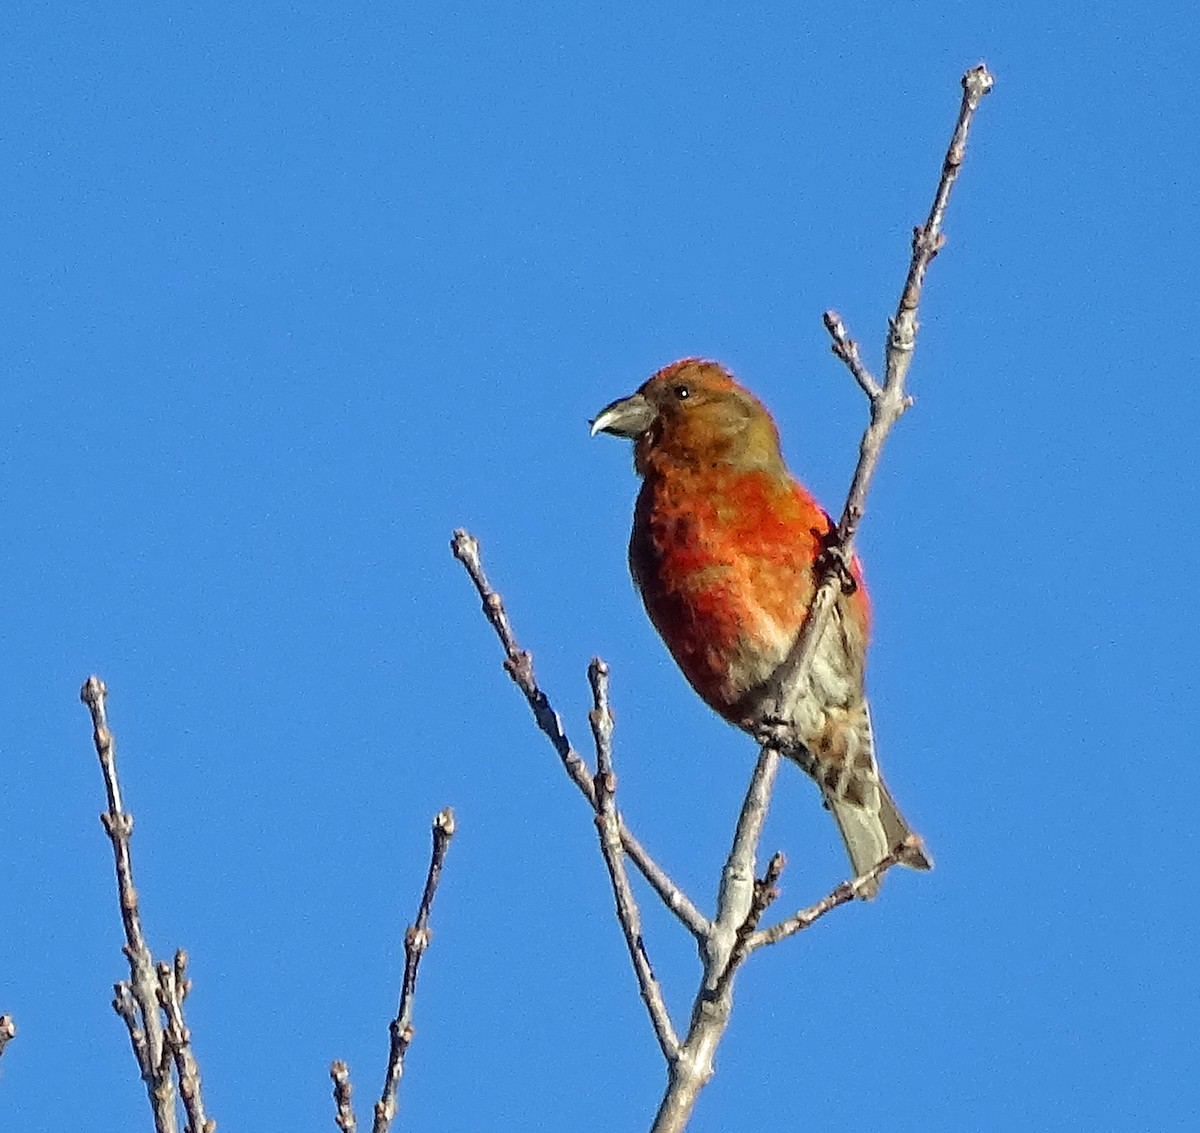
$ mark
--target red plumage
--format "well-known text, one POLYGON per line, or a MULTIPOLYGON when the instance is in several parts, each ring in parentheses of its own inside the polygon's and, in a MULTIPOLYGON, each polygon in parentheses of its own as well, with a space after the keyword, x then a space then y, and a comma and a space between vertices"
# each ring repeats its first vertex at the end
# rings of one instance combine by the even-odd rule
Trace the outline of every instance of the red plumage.
MULTIPOLYGON (((805 621, 818 581, 817 563, 833 526, 829 516, 789 473, 781 455, 777 428, 763 405, 716 363, 686 358, 658 372, 633 395, 606 406, 593 424, 593 432, 605 431, 635 440, 635 467, 643 481, 635 509, 629 553, 631 571, 650 618, 688 681, 705 702, 728 721, 749 730, 764 722, 774 704, 770 679, 790 650, 805 621)), ((839 825, 856 873, 864 873, 911 832, 879 776, 863 681, 870 608, 857 559, 851 567, 857 586, 839 596, 818 646, 804 692, 790 725, 795 740, 786 751, 816 780, 839 825)), ((923 852, 912 852, 905 862, 920 869, 932 864, 923 852)))

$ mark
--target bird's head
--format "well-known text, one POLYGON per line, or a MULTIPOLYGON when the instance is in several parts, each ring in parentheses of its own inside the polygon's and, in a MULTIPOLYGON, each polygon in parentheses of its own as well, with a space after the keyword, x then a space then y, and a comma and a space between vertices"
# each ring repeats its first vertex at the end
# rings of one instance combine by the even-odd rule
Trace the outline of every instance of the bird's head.
POLYGON ((688 357, 657 372, 632 395, 608 404, 591 423, 592 436, 602 432, 635 440, 635 468, 642 475, 657 465, 722 466, 738 471, 762 470, 775 474, 787 474, 780 453, 778 432, 766 408, 719 363, 688 357))

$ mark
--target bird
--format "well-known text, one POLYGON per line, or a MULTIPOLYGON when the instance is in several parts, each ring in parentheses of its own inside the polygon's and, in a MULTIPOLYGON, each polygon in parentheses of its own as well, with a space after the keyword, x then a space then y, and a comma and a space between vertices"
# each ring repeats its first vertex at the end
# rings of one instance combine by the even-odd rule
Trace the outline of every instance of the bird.
MULTIPOLYGON (((853 557, 815 652, 803 691, 789 720, 775 718, 778 688, 771 682, 801 632, 819 583, 824 557, 835 541, 833 519, 790 473, 782 455, 778 428, 766 407, 719 362, 689 356, 657 371, 631 395, 607 404, 591 422, 591 436, 603 433, 633 440, 634 469, 641 478, 629 545, 629 568, 650 620, 691 687, 720 717, 759 738, 772 726, 780 749, 814 779, 837 824, 856 876, 861 876, 902 844, 901 862, 917 869, 931 869, 933 861, 898 809, 880 774, 863 678, 871 614, 860 562, 853 557)), ((868 900, 878 892, 877 879, 861 886, 859 895, 868 900)))

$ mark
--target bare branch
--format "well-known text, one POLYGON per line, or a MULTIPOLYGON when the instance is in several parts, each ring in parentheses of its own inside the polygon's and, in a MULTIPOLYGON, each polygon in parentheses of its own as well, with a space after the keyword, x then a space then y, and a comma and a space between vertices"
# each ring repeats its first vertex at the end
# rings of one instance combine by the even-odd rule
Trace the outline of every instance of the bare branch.
POLYGON ((903 861, 920 846, 920 838, 914 835, 896 847, 869 870, 851 881, 841 883, 827 896, 813 905, 762 931, 753 933, 746 943, 746 953, 752 952, 765 945, 773 944, 806 928, 832 910, 855 899, 863 890, 872 886, 893 866, 903 861))
POLYGON ((779 753, 768 746, 761 750, 740 813, 732 846, 723 871, 718 899, 718 913, 714 925, 714 938, 723 935, 728 938, 728 946, 723 945, 726 952, 715 975, 723 971, 728 959, 728 947, 752 908, 755 877, 755 855, 769 806, 779 762, 779 753))
POLYGON ((716 913, 709 936, 702 944, 703 978, 693 1006, 689 1029, 676 1059, 668 1067, 668 1084, 650 1133, 677 1133, 686 1126, 700 1091, 713 1075, 715 1051, 729 1022, 732 1009, 733 957, 740 930, 752 911, 755 897, 755 857, 779 765, 780 753, 765 744, 761 750, 740 812, 731 849, 722 873, 716 913))
MULTIPOLYGON (((826 312, 825 323, 833 339, 833 348, 870 400, 871 419, 861 441, 859 460, 833 544, 820 567, 823 574, 803 626, 787 658, 772 677, 776 708, 770 715, 781 721, 792 720, 807 689, 807 675, 839 588, 853 584, 850 569, 854 537, 865 508, 866 494, 888 432, 911 403, 903 388, 915 340, 916 312, 925 271, 942 243, 941 224, 951 185, 961 164, 969 124, 982 96, 991 88, 992 78, 982 66, 963 76, 964 98, 929 218, 914 240, 912 260, 888 341, 886 381, 881 387, 863 364, 856 344, 835 312, 826 312)), ((704 986, 694 1003, 691 1025, 676 1060, 670 1065, 667 1089, 652 1127, 652 1133, 678 1133, 687 1125, 699 1091, 713 1074, 713 1055, 727 1025, 732 1005, 732 979, 739 962, 759 945, 796 931, 855 896, 916 846, 899 847, 859 879, 844 885, 816 905, 762 934, 746 928, 765 892, 754 885, 754 858, 781 748, 793 749, 796 741, 785 724, 767 724, 756 730, 762 748, 722 879, 718 913, 706 946, 704 986)))
POLYGON ((138 1009, 128 982, 119 980, 114 986, 114 998, 112 1002, 113 1009, 125 1023, 130 1037, 135 1059, 139 1061, 139 1065, 145 1049, 145 1035, 138 1021, 138 1009))
MULTIPOLYGON (((886 358, 886 379, 881 388, 867 372, 841 319, 833 312, 826 312, 825 322, 834 340, 833 351, 844 361, 869 398, 871 419, 861 441, 858 463, 836 533, 837 553, 829 558, 804 625, 787 659, 772 678, 778 692, 776 717, 791 720, 807 685, 801 675, 807 672, 844 574, 839 568, 850 561, 857 529, 865 510, 867 493, 887 435, 911 402, 904 387, 916 340, 918 305, 927 268, 945 241, 941 228, 950 192, 962 163, 970 124, 983 96, 991 90, 994 80, 982 64, 963 75, 963 99, 926 224, 914 230, 912 257, 896 313, 890 321, 886 358)), ((782 741, 778 728, 766 727, 758 734, 761 742, 782 741)))
POLYGON ((107 686, 96 676, 90 676, 81 688, 81 700, 88 706, 93 722, 95 746, 105 782, 109 810, 100 816, 113 848, 120 907, 126 938, 124 950, 130 965, 131 981, 116 985, 115 1009, 126 1023, 154 1115, 156 1133, 176 1133, 175 1091, 171 1075, 171 1060, 164 1047, 164 1030, 159 1011, 158 982, 151 954, 143 935, 137 893, 133 882, 130 843, 134 816, 123 809, 115 762, 116 745, 106 717, 107 686))
MULTIPOLYGON (((484 612, 496 633, 506 654, 505 668, 528 702, 540 730, 550 739, 568 775, 595 810, 597 802, 593 777, 585 761, 570 744, 558 715, 537 683, 534 675, 531 654, 519 648, 499 594, 491 586, 482 567, 478 540, 464 529, 455 530, 451 545, 452 553, 463 565, 482 599, 484 612)), ((618 815, 621 843, 625 852, 668 908, 676 915, 698 941, 704 941, 709 929, 708 920, 656 862, 626 827, 618 815)))
POLYGON ((872 401, 880 396, 882 391, 877 381, 862 361, 857 342, 851 338, 840 316, 834 310, 827 310, 823 316, 824 323, 833 340, 832 349, 835 355, 840 358, 849 369, 862 390, 872 401))
POLYGON ((589 667, 589 682, 592 688, 594 705, 589 717, 596 745, 598 770, 595 779, 599 841, 613 889, 617 915, 638 982, 640 992, 648 1011, 655 1034, 665 1058, 670 1062, 677 1056, 679 1044, 661 990, 650 963, 641 934, 640 913, 625 869, 620 834, 619 818, 615 802, 616 777, 612 760, 612 739, 613 721, 608 699, 608 667, 600 658, 594 658, 589 667))
POLYGON ((755 881, 751 907, 736 933, 734 944, 724 970, 718 978, 716 993, 720 995, 735 972, 751 950, 750 945, 762 916, 766 910, 779 896, 777 884, 787 860, 781 852, 776 852, 772 857, 763 878, 755 881))
POLYGON ((201 1079, 199 1066, 192 1052, 190 1031, 183 1018, 183 1002, 191 988, 191 982, 187 975, 187 953, 181 949, 176 951, 173 966, 161 961, 158 965, 159 999, 166 1017, 165 1046, 173 1058, 179 1082, 179 1092, 187 1119, 185 1133, 214 1133, 217 1123, 206 1116, 201 1090, 201 1079))
POLYGON ((892 388, 901 394, 913 352, 918 325, 916 317, 925 275, 929 265, 945 243, 942 226, 951 191, 963 163, 970 125, 982 99, 994 86, 994 78, 983 64, 965 73, 961 81, 963 92, 958 118, 943 164, 942 172, 930 212, 924 225, 914 230, 912 258, 896 315, 891 322, 887 353, 885 389, 892 388))
POLYGON ((15 1022, 10 1014, 0 1015, 0 1055, 2 1055, 9 1041, 15 1037, 16 1033, 15 1022))
MULTIPOLYGON (((433 845, 425 886, 415 922, 407 930, 405 936, 405 966, 398 1011, 389 1028, 391 1041, 384 1086, 380 1099, 374 1107, 373 1133, 387 1133, 396 1112, 398 1084, 403 1073, 403 1060, 414 1033, 412 1017, 417 976, 421 959, 430 942, 431 934, 428 924, 447 849, 456 829, 453 811, 448 806, 435 816, 432 826, 433 845)), ((342 1113, 337 1080, 335 1076, 335 1097, 339 1102, 339 1125, 342 1113)), ((346 1075, 346 1104, 349 1105, 349 1083, 347 1070, 346 1075)))
POLYGON ((357 1133, 357 1123, 351 1102, 352 1088, 348 1066, 344 1061, 336 1060, 331 1064, 330 1075, 333 1082, 333 1093, 336 1109, 335 1122, 342 1133, 357 1133))

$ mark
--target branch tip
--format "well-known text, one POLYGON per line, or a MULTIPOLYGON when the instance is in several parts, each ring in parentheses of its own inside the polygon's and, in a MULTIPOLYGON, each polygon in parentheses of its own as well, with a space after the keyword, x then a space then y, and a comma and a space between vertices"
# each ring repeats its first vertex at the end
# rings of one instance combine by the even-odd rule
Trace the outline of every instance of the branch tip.
POLYGON ((471 558, 478 558, 479 541, 465 529, 459 528, 454 530, 450 544, 452 552, 457 559, 464 562, 471 558))
MULTIPOLYGON (((403 1073, 405 1055, 415 1033, 412 1021, 413 1005, 420 962, 433 937, 429 921, 447 850, 456 829, 456 821, 452 807, 446 807, 435 816, 431 824, 432 846, 426 880, 415 921, 406 930, 404 935, 405 961, 400 998, 396 1015, 389 1025, 390 1047, 383 1088, 374 1108, 373 1133, 387 1133, 396 1114, 398 1086, 403 1073)), ((337 1121, 343 1133, 347 1133, 339 1108, 337 1121)), ((335 1078, 335 1099, 339 1096, 335 1078)))
POLYGON ((963 76, 961 82, 966 96, 976 105, 994 88, 995 80, 986 65, 982 63, 967 71, 963 76))
POLYGON ((90 708, 103 703, 108 691, 104 682, 95 675, 90 675, 81 687, 80 696, 81 701, 90 707, 90 708))
POLYGON ((348 1065, 343 1060, 336 1060, 330 1066, 330 1077, 333 1083, 333 1095, 335 1102, 335 1123, 343 1133, 356 1133, 357 1123, 352 1104, 352 1087, 348 1065))
POLYGON ((448 806, 438 813, 433 820, 433 829, 435 837, 441 836, 448 840, 456 833, 456 819, 452 808, 448 806))

